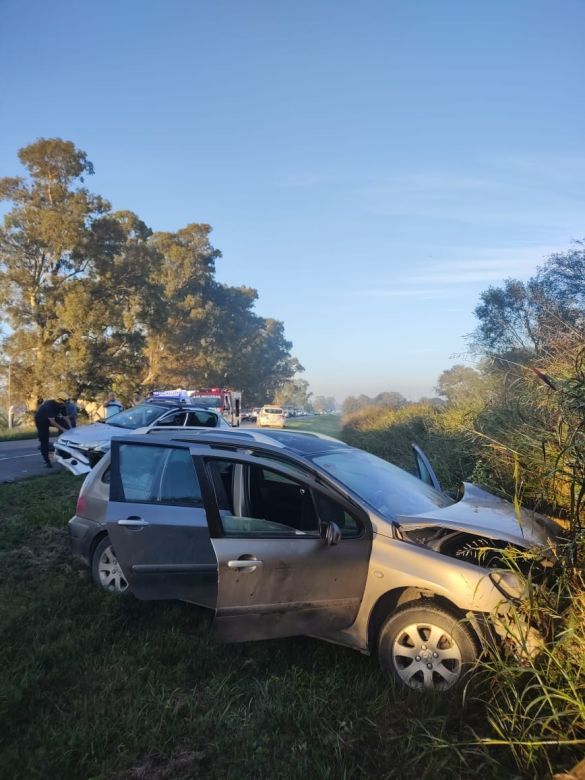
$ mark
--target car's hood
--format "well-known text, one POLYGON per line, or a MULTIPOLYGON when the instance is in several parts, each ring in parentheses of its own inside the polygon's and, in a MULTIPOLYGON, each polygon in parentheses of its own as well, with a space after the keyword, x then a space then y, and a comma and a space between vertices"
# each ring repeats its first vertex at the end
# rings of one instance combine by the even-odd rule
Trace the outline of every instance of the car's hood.
POLYGON ((449 506, 414 516, 397 516, 397 522, 402 526, 406 526, 410 529, 437 527, 453 530, 457 530, 507 542, 526 548, 546 544, 556 538, 556 526, 551 520, 537 513, 522 508, 518 514, 511 503, 494 495, 471 483, 464 483, 464 494, 461 500, 449 506))
POLYGON ((96 444, 100 442, 107 444, 113 436, 130 433, 133 431, 102 423, 96 423, 85 426, 80 426, 69 430, 60 435, 58 440, 64 443, 68 443, 74 446, 81 445, 96 444))

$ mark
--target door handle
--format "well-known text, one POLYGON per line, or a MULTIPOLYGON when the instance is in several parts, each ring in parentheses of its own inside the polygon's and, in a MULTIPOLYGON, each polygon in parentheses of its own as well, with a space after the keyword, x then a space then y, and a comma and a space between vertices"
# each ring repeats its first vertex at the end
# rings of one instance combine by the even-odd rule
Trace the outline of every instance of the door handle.
POLYGON ((118 520, 118 525, 139 528, 150 524, 142 518, 135 516, 130 516, 129 518, 123 519, 118 520))
POLYGON ((228 567, 232 569, 252 569, 263 565, 263 562, 261 560, 253 559, 240 559, 236 560, 232 560, 227 563, 228 567))

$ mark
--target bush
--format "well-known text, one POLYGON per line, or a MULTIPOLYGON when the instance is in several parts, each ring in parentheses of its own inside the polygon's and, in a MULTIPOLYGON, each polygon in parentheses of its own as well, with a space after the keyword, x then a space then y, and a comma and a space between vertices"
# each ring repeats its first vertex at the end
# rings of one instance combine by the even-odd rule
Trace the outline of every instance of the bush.
POLYGON ((463 423, 468 411, 459 410, 459 419, 455 420, 454 410, 423 403, 406 405, 396 410, 367 407, 343 418, 342 436, 347 443, 373 453, 411 472, 416 471, 412 443, 418 444, 428 456, 444 489, 454 489, 460 481, 469 479, 475 465, 470 436, 463 423))

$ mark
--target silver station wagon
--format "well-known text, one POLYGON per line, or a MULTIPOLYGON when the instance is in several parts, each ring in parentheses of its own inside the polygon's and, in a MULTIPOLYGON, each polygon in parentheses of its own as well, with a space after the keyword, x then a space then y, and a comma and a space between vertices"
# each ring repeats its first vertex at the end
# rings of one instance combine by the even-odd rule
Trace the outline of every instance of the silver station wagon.
POLYGON ((73 553, 90 566, 95 583, 114 591, 130 590, 138 599, 179 599, 215 610, 212 632, 222 641, 240 641, 308 634, 378 656, 382 669, 399 683, 414 689, 445 690, 455 685, 476 659, 486 641, 495 638, 521 652, 531 652, 538 639, 520 617, 514 605, 522 583, 491 554, 489 563, 478 554, 478 546, 529 548, 552 543, 556 535, 554 523, 525 509, 519 517, 509 503, 467 483, 459 501, 441 492, 425 455, 416 449, 419 478, 383 460, 334 439, 311 433, 243 429, 119 436, 85 481, 69 528, 73 553))

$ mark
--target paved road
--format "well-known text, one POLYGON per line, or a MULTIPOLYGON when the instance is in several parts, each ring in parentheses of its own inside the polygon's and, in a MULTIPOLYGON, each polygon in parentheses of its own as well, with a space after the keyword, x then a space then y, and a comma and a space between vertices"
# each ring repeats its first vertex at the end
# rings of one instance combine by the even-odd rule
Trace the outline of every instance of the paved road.
POLYGON ((37 439, 21 440, 0 442, 0 483, 17 481, 31 476, 58 473, 62 470, 60 465, 54 464, 54 469, 47 469, 39 451, 39 443, 37 439))

